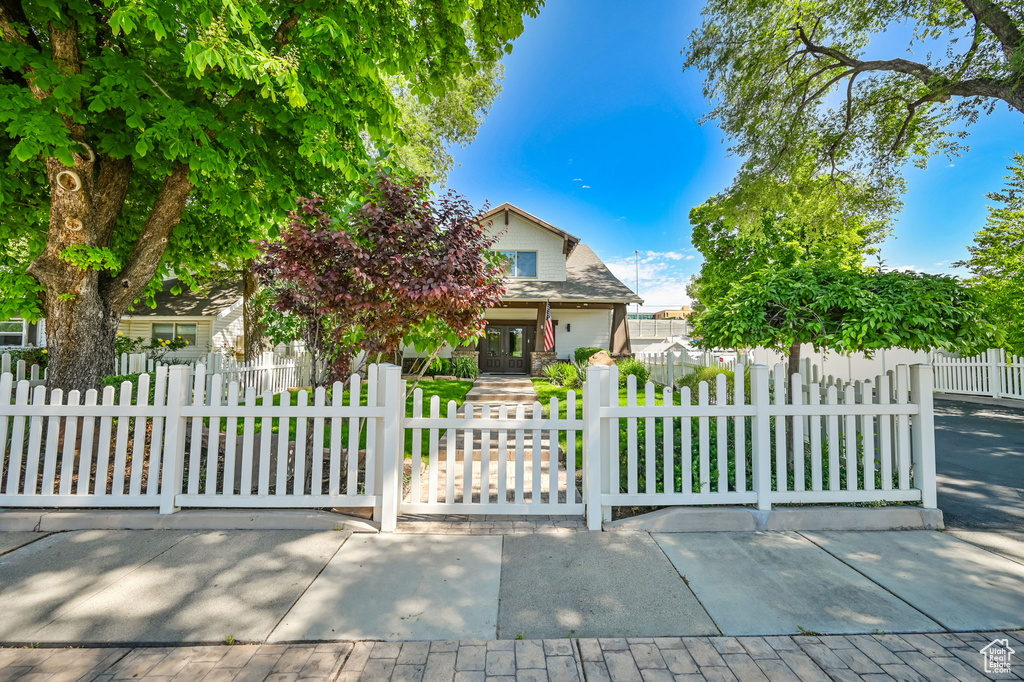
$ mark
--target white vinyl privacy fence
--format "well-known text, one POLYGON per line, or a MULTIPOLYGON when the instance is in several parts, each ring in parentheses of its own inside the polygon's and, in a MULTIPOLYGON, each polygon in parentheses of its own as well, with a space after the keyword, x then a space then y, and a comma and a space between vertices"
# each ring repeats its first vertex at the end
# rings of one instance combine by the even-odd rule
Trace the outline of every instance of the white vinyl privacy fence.
POLYGON ((638 383, 631 376, 620 390, 617 367, 591 367, 581 396, 524 406, 446 405, 415 390, 408 415, 400 367, 388 365, 370 366, 367 375, 313 391, 261 392, 198 366, 161 367, 119 387, 65 394, 4 373, 0 387, 0 507, 151 507, 170 514, 182 508, 302 508, 371 507, 383 530, 394 530, 398 513, 529 514, 587 514, 589 526, 598 530, 615 506, 756 505, 898 501, 936 506, 931 368, 926 365, 903 366, 870 382, 822 382, 759 365, 691 391, 638 383))

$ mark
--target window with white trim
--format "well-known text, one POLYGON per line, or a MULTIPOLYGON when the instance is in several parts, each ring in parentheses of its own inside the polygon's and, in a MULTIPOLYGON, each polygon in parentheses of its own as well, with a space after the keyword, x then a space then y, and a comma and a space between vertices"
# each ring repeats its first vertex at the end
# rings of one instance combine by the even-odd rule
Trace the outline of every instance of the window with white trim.
POLYGON ((504 259, 506 264, 506 271, 509 277, 526 278, 537 278, 537 252, 533 251, 502 251, 499 252, 504 259))
POLYGON ((26 345, 27 339, 27 322, 23 320, 9 320, 5 321, 0 321, 0 346, 22 346, 26 345))
POLYGON ((152 338, 156 341, 160 342, 165 341, 173 341, 179 338, 188 341, 189 345, 195 346, 197 342, 197 323, 171 323, 153 323, 152 328, 152 338))

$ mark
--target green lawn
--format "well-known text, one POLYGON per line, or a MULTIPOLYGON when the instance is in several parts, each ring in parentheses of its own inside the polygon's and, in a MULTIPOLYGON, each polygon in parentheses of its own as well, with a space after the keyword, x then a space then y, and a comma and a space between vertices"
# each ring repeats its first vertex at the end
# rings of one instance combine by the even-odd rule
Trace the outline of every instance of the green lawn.
MULTIPOLYGON (((434 395, 439 396, 443 413, 448 402, 454 400, 460 407, 472 386, 472 381, 462 380, 434 380, 421 382, 418 387, 423 390, 424 414, 429 411, 429 402, 434 395)), ((273 405, 281 405, 286 394, 290 405, 297 407, 299 388, 273 396, 273 405)), ((405 430, 405 451, 407 456, 411 456, 412 430, 405 430)), ((342 422, 342 439, 343 447, 347 447, 348 431, 348 419, 342 422)), ((296 432, 296 420, 289 419, 289 440, 295 440, 296 432)), ((329 444, 331 435, 331 420, 327 419, 325 426, 324 442, 329 444)), ((406 416, 411 418, 413 410, 413 396, 406 399, 406 416)), ((367 405, 367 386, 363 384, 360 399, 360 405, 367 405)), ((279 433, 280 419, 273 419, 271 429, 274 434, 279 433)), ((345 404, 350 404, 350 391, 346 389, 342 397, 345 404)), ((240 436, 244 432, 244 420, 239 419, 237 429, 240 436)), ((261 431, 261 419, 257 418, 255 422, 256 431, 261 431)), ((332 390, 327 389, 327 398, 329 403, 332 397, 332 390)), ((361 437, 360 447, 365 446, 365 432, 361 437)), ((310 390, 309 403, 313 403, 313 396, 310 390)), ((257 404, 262 405, 262 399, 257 399, 257 404)))

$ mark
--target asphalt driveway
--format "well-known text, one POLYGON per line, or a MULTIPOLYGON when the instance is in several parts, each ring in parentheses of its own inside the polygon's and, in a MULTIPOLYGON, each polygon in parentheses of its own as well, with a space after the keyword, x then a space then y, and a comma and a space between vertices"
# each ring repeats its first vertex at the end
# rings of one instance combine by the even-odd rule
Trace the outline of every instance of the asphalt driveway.
POLYGON ((945 525, 950 528, 1024 530, 1024 409, 1018 409, 937 399, 935 403, 936 451, 938 482, 938 506, 943 511, 945 525))

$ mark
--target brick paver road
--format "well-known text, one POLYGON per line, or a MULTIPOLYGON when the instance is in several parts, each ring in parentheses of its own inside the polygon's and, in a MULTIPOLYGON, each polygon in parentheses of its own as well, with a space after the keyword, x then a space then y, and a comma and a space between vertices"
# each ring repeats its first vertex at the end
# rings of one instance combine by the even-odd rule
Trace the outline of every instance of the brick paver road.
POLYGON ((519 640, 442 642, 373 642, 273 645, 200 646, 160 648, 51 649, 47 648, 0 649, 0 681, 48 682, 79 680, 176 680, 289 682, 300 680, 450 682, 663 682, 686 682, 704 680, 777 681, 856 680, 959 680, 1024 679, 1024 662, 1014 666, 1014 675, 986 675, 979 649, 992 640, 1006 638, 1019 655, 1024 654, 1024 630, 1007 633, 914 634, 838 636, 519 640))

